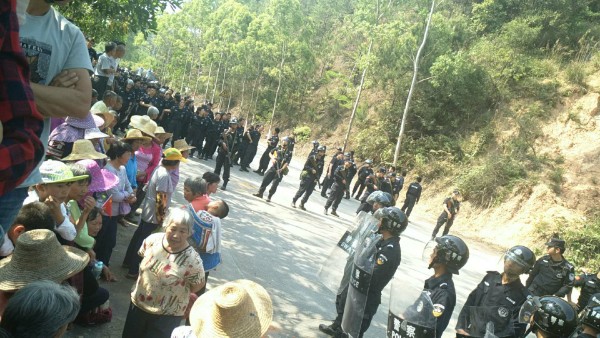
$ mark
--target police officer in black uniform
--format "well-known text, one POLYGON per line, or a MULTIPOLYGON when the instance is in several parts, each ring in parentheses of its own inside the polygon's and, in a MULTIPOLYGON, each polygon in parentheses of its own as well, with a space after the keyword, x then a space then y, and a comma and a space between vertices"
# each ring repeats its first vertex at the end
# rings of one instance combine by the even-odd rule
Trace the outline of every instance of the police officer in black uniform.
POLYGON ((365 181, 368 177, 374 173, 372 167, 371 167, 373 163, 371 159, 367 159, 364 163, 358 170, 358 177, 356 182, 353 188, 352 195, 356 200, 360 200, 360 196, 361 196, 365 187, 365 181))
POLYGON ((203 153, 203 148, 204 142, 206 138, 209 127, 212 123, 211 119, 208 116, 208 112, 204 109, 200 109, 199 113, 193 117, 188 135, 191 135, 191 144, 197 148, 190 150, 190 157, 193 157, 195 151, 198 150, 198 157, 201 158, 203 153))
POLYGON ((230 128, 222 133, 220 138, 218 142, 218 153, 214 173, 220 175, 222 167, 223 169, 223 177, 222 175, 223 183, 220 189, 225 190, 229 181, 230 175, 230 165, 231 161, 230 154, 231 149, 234 147, 237 139, 236 137, 237 119, 233 118, 230 122, 230 128))
MULTIPOLYGON (((400 235, 406 228, 408 224, 408 220, 402 211, 396 207, 384 207, 375 212, 374 217, 380 220, 378 226, 378 232, 383 236, 376 245, 377 251, 374 258, 376 262, 372 275, 370 285, 368 291, 366 304, 361 327, 361 337, 368 328, 381 302, 381 293, 385 287, 393 277, 401 261, 400 235)), ((331 336, 339 337, 343 337, 341 326, 348 291, 349 283, 336 300, 337 317, 331 325, 319 324, 319 330, 331 336)))
POLYGON ((260 126, 256 125, 251 128, 247 134, 248 144, 244 152, 243 157, 240 162, 240 171, 250 172, 248 169, 250 164, 253 160, 257 152, 258 143, 259 143, 261 136, 260 130, 260 126))
POLYGON ((547 250, 547 254, 542 257, 536 262, 532 271, 527 280, 526 285, 534 296, 552 295, 563 297, 571 293, 575 276, 574 266, 563 257, 566 248, 566 244, 564 240, 560 239, 556 236, 546 243, 547 250))
POLYGON ((279 137, 280 129, 275 127, 275 132, 267 141, 267 148, 261 157, 260 160, 258 169, 253 172, 260 174, 259 175, 263 176, 268 167, 271 152, 276 148, 279 142, 279 137))
POLYGON ((332 158, 328 166, 325 177, 322 183, 321 190, 321 197, 327 197, 326 193, 329 188, 333 185, 334 181, 334 176, 336 169, 340 166, 344 164, 344 159, 343 154, 339 149, 332 158))
POLYGON ((406 194, 406 198, 402 207, 401 210, 405 212, 408 218, 409 217, 415 204, 419 201, 421 195, 422 189, 421 182, 423 177, 417 176, 416 181, 410 184, 407 190, 406 194))
POLYGON ((354 151, 350 151, 348 154, 348 158, 352 161, 352 165, 348 168, 348 174, 347 185, 345 195, 345 199, 349 199, 350 197, 350 186, 352 181, 358 170, 356 164, 354 160, 354 151))
POLYGON ((212 155, 214 154, 215 148, 219 139, 220 135, 221 117, 220 113, 216 113, 208 126, 207 130, 206 143, 203 150, 204 159, 207 160, 212 159, 212 155))
POLYGON ((316 140, 314 140, 311 142, 313 147, 310 152, 309 155, 316 155, 320 146, 320 143, 316 140))
POLYGON ((456 328, 457 332, 456 336, 461 338, 471 336, 484 337, 487 322, 491 321, 497 325, 495 335, 499 337, 521 337, 525 331, 526 325, 519 323, 519 312, 523 304, 531 295, 527 288, 521 283, 520 275, 528 273, 532 268, 536 260, 534 254, 528 247, 518 245, 508 250, 504 256, 504 269, 502 273, 495 271, 488 271, 475 290, 470 293, 459 315, 456 328), (475 314, 472 308, 477 308, 475 314))
POLYGON ((600 293, 593 296, 589 301, 586 306, 583 310, 580 316, 581 332, 575 338, 596 338, 600 336, 600 293))
POLYGON ((441 226, 445 224, 445 226, 442 235, 447 235, 457 215, 460 210, 460 193, 458 190, 454 190, 451 196, 446 198, 443 203, 444 209, 438 218, 436 225, 432 233, 431 239, 435 238, 441 226))
POLYGON ((584 273, 575 277, 573 284, 574 287, 581 287, 580 294, 577 303, 578 307, 578 311, 581 312, 588 303, 593 294, 600 293, 600 271, 596 274, 584 273))
POLYGON ((394 200, 397 201, 399 196, 400 191, 404 188, 403 187, 407 173, 406 171, 402 171, 401 175, 396 175, 396 176, 395 180, 392 185, 393 191, 394 200))
POLYGON ((381 167, 376 174, 370 176, 365 180, 365 184, 366 190, 360 199, 361 203, 356 211, 357 215, 360 211, 371 212, 371 205, 367 201, 368 196, 373 192, 380 190, 381 181, 385 174, 385 168, 381 167))
POLYGON ((429 258, 429 268, 434 270, 434 275, 427 279, 424 284, 424 291, 427 292, 433 304, 433 315, 437 318, 436 325, 436 338, 441 338, 444 331, 448 325, 456 303, 456 293, 452 276, 454 274, 459 274, 459 270, 467 263, 469 256, 469 250, 465 242, 458 237, 450 235, 435 238, 435 246, 429 258))
POLYGON ((292 207, 296 208, 295 204, 300 197, 304 196, 301 201, 299 207, 302 210, 306 210, 304 206, 317 184, 319 178, 319 174, 322 172, 324 164, 325 147, 319 146, 316 154, 310 154, 305 163, 300 176, 301 181, 300 186, 292 201, 292 207))
POLYGON ((577 328, 578 321, 575 309, 566 301, 555 296, 544 296, 542 297, 536 297, 524 303, 521 312, 520 318, 522 322, 530 322, 530 327, 522 337, 526 337, 532 332, 539 338, 569 338, 577 328))
POLYGON ((324 214, 327 215, 330 207, 332 208, 331 215, 339 217, 336 211, 344 195, 345 190, 347 189, 348 169, 352 164, 352 160, 345 160, 343 165, 338 166, 333 176, 333 183, 330 194, 326 202, 324 209, 324 214))
POLYGON ((266 202, 270 202, 272 197, 276 191, 279 184, 283 178, 283 176, 287 174, 288 166, 291 161, 291 153, 288 149, 288 138, 285 136, 282 140, 281 145, 271 151, 269 155, 271 159, 272 165, 265 173, 262 183, 259 189, 258 193, 252 195, 261 198, 263 197, 264 192, 268 186, 272 182, 266 202))
POLYGON ((393 189, 391 179, 390 179, 393 174, 395 178, 395 173, 390 173, 386 175, 380 180, 380 190, 388 193, 393 196, 393 189))

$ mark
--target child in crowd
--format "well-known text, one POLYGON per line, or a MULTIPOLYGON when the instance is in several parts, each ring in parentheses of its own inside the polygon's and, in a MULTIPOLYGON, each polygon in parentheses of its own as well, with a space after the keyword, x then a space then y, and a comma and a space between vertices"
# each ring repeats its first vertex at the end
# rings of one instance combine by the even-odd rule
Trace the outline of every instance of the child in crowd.
POLYGON ((41 202, 33 202, 26 205, 21 208, 14 222, 5 235, 4 242, 0 248, 0 259, 8 256, 13 253, 15 244, 18 237, 22 234, 28 231, 38 229, 45 229, 53 231, 55 227, 55 222, 52 216, 50 208, 45 204, 41 202))
MULTIPOLYGON (((184 197, 190 203, 187 207, 193 217, 194 221, 193 231, 189 241, 192 246, 200 255, 205 273, 205 280, 208 281, 209 272, 215 269, 221 262, 221 220, 227 216, 229 212, 229 208, 226 202, 221 200, 213 201, 206 205, 203 203, 207 200, 206 191, 206 181, 198 177, 193 179, 188 178, 184 183, 184 197)), ((198 293, 199 296, 205 292, 206 285, 198 293)))
POLYGON ((199 291, 205 283, 201 259, 198 254, 187 242, 192 232, 193 220, 189 212, 178 208, 172 208, 164 222, 165 233, 155 233, 144 239, 142 244, 139 248, 138 254, 143 257, 139 270, 139 275, 131 295, 131 302, 122 334, 123 337, 170 337, 171 332, 180 324, 186 311, 190 304, 188 295, 199 291))
MULTIPOLYGON (((137 129, 130 129, 127 133, 125 139, 124 137, 121 141, 129 144, 132 149, 131 157, 125 166, 125 169, 127 174, 127 178, 133 190, 136 195, 136 203, 132 204, 130 214, 135 213, 135 210, 140 203, 137 199, 139 195, 138 192, 138 183, 137 179, 138 167, 137 157, 136 153, 142 145, 143 143, 151 141, 151 138, 143 135, 141 131, 137 129)), ((128 224, 129 223, 125 222, 125 218, 121 218, 118 223, 127 228, 128 224)), ((143 186, 140 186, 140 191, 141 191, 143 186)))
POLYGON ((88 178, 73 183, 69 192, 67 207, 77 231, 77 235, 74 241, 80 247, 89 254, 91 260, 95 259, 95 254, 92 249, 95 242, 94 238, 89 236, 86 221, 90 211, 95 207, 96 201, 93 196, 88 195, 89 187, 93 178, 84 163, 88 161, 95 163, 93 160, 85 160, 77 163, 69 164, 69 167, 75 176, 87 175, 88 178))
POLYGON ((72 172, 67 165, 61 162, 53 160, 46 160, 39 168, 42 178, 42 183, 35 185, 35 188, 29 192, 29 196, 24 200, 24 205, 37 201, 45 203, 49 207, 56 225, 55 230, 58 234, 59 241, 63 243, 72 242, 77 235, 77 231, 69 216, 65 203, 67 201, 72 182, 88 179, 87 175, 74 176, 72 172))
POLYGON ((126 253, 123 265, 129 269, 127 278, 133 279, 137 278, 140 259, 137 252, 143 241, 147 237, 162 224, 171 201, 171 197, 175 189, 170 176, 170 172, 178 168, 180 161, 185 161, 180 151, 174 148, 169 148, 164 151, 164 158, 160 166, 156 169, 147 185, 145 198, 142 204, 142 213, 140 223, 131 240, 126 253))

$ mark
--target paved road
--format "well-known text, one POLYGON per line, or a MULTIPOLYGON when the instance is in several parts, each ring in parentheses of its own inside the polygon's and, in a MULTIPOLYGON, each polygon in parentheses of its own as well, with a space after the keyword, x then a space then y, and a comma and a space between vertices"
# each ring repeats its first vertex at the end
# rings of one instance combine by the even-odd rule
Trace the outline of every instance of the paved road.
MULTIPOLYGON (((335 317, 334 295, 318 281, 317 272, 343 233, 354 220, 354 213, 359 203, 354 200, 343 200, 338 211, 340 218, 323 215, 324 198, 316 191, 306 205, 306 212, 291 207, 290 203, 299 183, 299 172, 304 162, 304 158, 294 158, 289 175, 285 177, 271 203, 266 202, 251 195, 257 191, 262 178, 254 173, 240 172, 237 166, 232 168, 232 176, 227 191, 220 191, 213 197, 223 199, 229 204, 231 211, 229 217, 223 221, 223 263, 217 271, 211 273, 208 283, 210 288, 231 280, 245 278, 253 280, 264 286, 272 296, 274 307, 274 320, 280 329, 270 337, 327 337, 318 331, 318 323, 327 323, 335 317)), ((125 271, 119 267, 127 245, 135 227, 119 228, 118 245, 113 256, 112 269, 120 278, 120 282, 102 285, 111 290, 111 303, 114 313, 114 322, 97 328, 76 328, 68 333, 67 337, 116 337, 120 336, 129 303, 128 293, 133 282, 123 278, 125 271)), ((423 282, 430 274, 421 258, 422 252, 433 226, 433 219, 420 216, 418 206, 413 213, 410 225, 401 238, 402 256, 401 268, 411 273, 397 273, 394 279, 401 280, 403 287, 415 289, 422 288, 423 282)), ((457 308, 449 328, 453 328, 462 303, 487 270, 495 269, 500 253, 471 241, 469 245, 471 253, 468 263, 454 280, 458 294, 457 308)), ((176 204, 184 203, 182 192, 185 178, 198 175, 214 168, 214 160, 208 161, 193 159, 181 165, 181 178, 174 200, 176 204)), ((381 307, 364 337, 385 337, 390 286, 384 290, 381 307)), ((251 166, 256 169, 262 148, 251 166)), ((444 336, 453 336, 453 330, 448 329, 444 336)), ((343 269, 332 265, 331 269, 343 269)))

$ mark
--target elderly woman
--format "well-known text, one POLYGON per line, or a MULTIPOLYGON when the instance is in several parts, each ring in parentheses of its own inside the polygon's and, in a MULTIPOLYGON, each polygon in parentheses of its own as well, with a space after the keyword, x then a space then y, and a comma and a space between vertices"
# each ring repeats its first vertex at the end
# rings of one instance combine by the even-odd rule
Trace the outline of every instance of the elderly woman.
POLYGON ((0 327, 15 337, 48 337, 59 338, 63 336, 67 328, 68 324, 74 320, 78 313, 80 308, 79 297, 76 291, 72 287, 58 284, 54 282, 45 280, 41 280, 29 284, 14 294, 8 303, 3 315, 0 327))
POLYGON ((188 238, 192 235, 193 219, 188 210, 177 208, 171 208, 164 223, 165 233, 155 233, 146 238, 139 250, 139 255, 143 257, 140 267, 139 276, 131 294, 131 302, 122 335, 124 337, 168 338, 173 330, 179 325, 189 305, 190 293, 194 293, 201 289, 204 284, 204 272, 199 254, 188 244, 188 238))

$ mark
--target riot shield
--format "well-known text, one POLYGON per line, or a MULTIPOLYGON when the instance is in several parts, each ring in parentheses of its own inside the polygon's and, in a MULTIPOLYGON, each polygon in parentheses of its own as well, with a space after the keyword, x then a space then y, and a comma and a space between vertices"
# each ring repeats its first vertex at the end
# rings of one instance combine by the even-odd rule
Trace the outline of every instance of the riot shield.
POLYGON ((456 328, 464 330, 470 337, 510 337, 515 335, 515 324, 511 310, 502 306, 470 306, 462 309, 458 320, 456 328))
POLYGON ((354 255, 354 262, 350 277, 342 321, 341 326, 342 330, 351 338, 355 338, 359 336, 366 306, 371 279, 375 263, 375 258, 377 250, 376 244, 381 239, 381 235, 371 237, 367 237, 363 242, 359 244, 354 255))
POLYGON ((377 228, 378 221, 369 213, 364 213, 358 225, 352 232, 346 231, 328 256, 322 264, 317 274, 320 282, 333 292, 338 294, 343 290, 350 280, 350 273, 352 270, 355 250, 359 244, 363 242, 365 238, 375 236, 374 232, 377 228))
POLYGON ((434 309, 432 301, 429 295, 429 292, 408 287, 403 283, 395 279, 392 285, 392 291, 390 297, 390 306, 388 315, 387 338, 436 338, 436 318, 433 313, 434 309))

